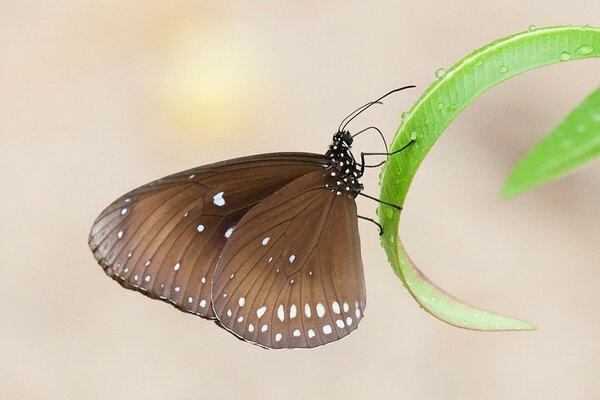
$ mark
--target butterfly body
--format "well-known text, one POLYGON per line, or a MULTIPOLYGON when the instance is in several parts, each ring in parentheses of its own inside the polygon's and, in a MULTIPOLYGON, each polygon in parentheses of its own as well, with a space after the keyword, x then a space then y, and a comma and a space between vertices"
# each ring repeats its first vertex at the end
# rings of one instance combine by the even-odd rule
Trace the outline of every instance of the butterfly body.
POLYGON ((328 181, 325 185, 329 190, 333 191, 338 195, 347 195, 355 198, 364 188, 359 178, 364 174, 362 168, 359 168, 351 150, 353 140, 351 135, 347 132, 338 132, 333 136, 333 141, 325 155, 328 159, 330 163, 329 167, 331 170, 328 181))
POLYGON ((194 168, 156 180, 131 191, 110 204, 96 219, 92 226, 88 241, 94 256, 105 272, 123 287, 169 303, 181 310, 214 320, 220 326, 245 341, 267 348, 313 348, 344 338, 356 329, 363 317, 366 304, 366 294, 357 219, 374 220, 357 215, 355 199, 359 194, 400 210, 400 207, 361 193, 364 188, 360 180, 365 168, 383 165, 365 165, 364 155, 393 155, 405 149, 411 142, 393 153, 361 153, 361 164, 357 163, 351 152, 353 137, 371 129, 378 132, 387 148, 383 134, 374 126, 351 135, 345 128, 353 119, 388 95, 415 86, 407 86, 394 90, 354 111, 342 121, 325 155, 306 153, 272 153, 234 159, 194 168))

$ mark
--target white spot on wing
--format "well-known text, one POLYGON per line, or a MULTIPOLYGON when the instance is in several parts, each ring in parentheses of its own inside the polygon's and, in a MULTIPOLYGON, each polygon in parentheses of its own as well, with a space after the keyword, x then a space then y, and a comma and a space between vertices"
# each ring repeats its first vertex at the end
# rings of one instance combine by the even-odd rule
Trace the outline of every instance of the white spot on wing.
POLYGON ((332 333, 332 329, 330 325, 327 325, 323 326, 323 333, 326 334, 330 334, 332 333))
POLYGON ((277 315, 281 322, 282 321, 283 323, 284 319, 284 309, 283 305, 280 304, 277 311, 277 315))
POLYGON ((244 317, 243 316, 239 316, 237 320, 238 323, 239 321, 239 323, 243 322, 244 317))
POLYGON ((258 318, 261 318, 264 314, 266 312, 267 308, 266 306, 262 306, 262 307, 258 309, 256 313, 258 318))
POLYGON ((197 227, 197 231, 199 232, 203 232, 205 229, 204 225, 200 224, 197 227))
POLYGON ((125 215, 128 211, 128 210, 127 208, 123 208, 121 211, 121 215, 125 215))
POLYGON ((325 308, 322 303, 318 303, 316 307, 317 312, 317 316, 318 314, 319 318, 322 318, 325 314, 325 308))
POLYGON ((268 325, 264 324, 266 325, 262 325, 261 329, 261 333, 262 331, 263 333, 267 331, 268 329, 268 325))
POLYGON ((245 299, 244 297, 240 297, 239 301, 238 303, 240 307, 243 307, 245 303, 245 299))
POLYGON ((294 329, 293 336, 294 337, 299 337, 301 334, 300 330, 296 329, 295 331, 294 329))
POLYGON ((248 330, 249 332, 253 332, 254 331, 254 327, 253 324, 249 324, 248 326, 248 330))
POLYGON ((147 283, 148 282, 151 280, 151 276, 150 275, 146 275, 144 279, 147 283))
POLYGON ((336 321, 336 326, 337 324, 338 328, 344 328, 345 326, 344 322, 342 322, 344 321, 340 319, 336 321))
POLYGON ((295 318, 297 314, 297 308, 295 304, 292 304, 290 308, 290 312, 289 314, 291 319, 295 318))
POLYGON ((227 312, 227 316, 230 317, 232 316, 232 312, 231 309, 228 309, 227 312))
POLYGON ((176 286, 174 290, 176 291, 174 292, 179 292, 181 289, 179 286, 177 288, 176 286))
POLYGON ((344 312, 348 312, 349 311, 349 307, 348 303, 343 303, 343 308, 344 312))
POLYGON ((179 262, 175 264, 174 267, 174 271, 178 271, 179 270, 181 265, 180 264, 179 262))
POLYGON ((341 311, 339 303, 336 301, 335 300, 332 304, 332 308, 333 310, 336 314, 340 314, 341 311))
POLYGON ((292 263, 293 263, 296 257, 294 256, 296 255, 291 255, 289 258, 289 262, 292 263))
POLYGON ((315 333, 313 329, 309 329, 308 332, 308 336, 309 338, 313 338, 315 335, 315 333))
POLYGON ((202 307, 205 307, 206 305, 206 300, 204 299, 202 299, 199 304, 201 308, 202 307))
POLYGON ((229 238, 231 235, 234 229, 232 226, 231 228, 230 228, 225 232, 224 236, 227 238, 229 238))
POLYGON ((306 317, 309 318, 311 317, 311 309, 309 304, 307 302, 305 305, 305 309, 304 309, 306 317))
POLYGON ((224 192, 219 192, 213 196, 213 203, 218 206, 221 207, 225 205, 226 203, 224 197, 223 199, 224 192))
POLYGON ((122 230, 118 232, 117 235, 117 236, 119 239, 123 237, 123 232, 122 230))
POLYGON ((204 276, 201 280, 201 283, 204 283, 202 284, 206 283, 206 279, 204 276))
POLYGON ((347 317, 346 322, 346 323, 349 327, 351 325, 353 321, 351 317, 347 317))
POLYGON ((270 239, 270 237, 266 237, 262 240, 262 244, 263 246, 267 245, 270 239))
POLYGON ((275 337, 276 342, 278 342, 282 339, 282 335, 281 333, 277 333, 275 337))

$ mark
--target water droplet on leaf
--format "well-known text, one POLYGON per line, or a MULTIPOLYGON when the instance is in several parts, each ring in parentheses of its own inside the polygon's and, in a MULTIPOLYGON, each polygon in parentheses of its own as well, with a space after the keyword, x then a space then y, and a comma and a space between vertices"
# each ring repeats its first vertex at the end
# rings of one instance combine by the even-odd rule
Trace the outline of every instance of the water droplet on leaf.
POLYGON ((592 46, 586 45, 584 45, 580 47, 575 51, 580 55, 587 55, 593 52, 594 48, 592 46))
POLYGON ((446 71, 446 69, 444 68, 437 68, 435 72, 435 78, 438 79, 439 79, 445 75, 446 71))
POLYGON ((561 52, 559 56, 560 60, 565 61, 569 60, 570 58, 570 54, 568 52, 564 51, 562 52, 561 52))
POLYGON ((503 74, 507 72, 509 68, 505 65, 501 65, 499 68, 499 72, 503 74))
POLYGON ((530 31, 532 31, 538 28, 536 26, 532 24, 533 25, 529 25, 528 30, 530 31))

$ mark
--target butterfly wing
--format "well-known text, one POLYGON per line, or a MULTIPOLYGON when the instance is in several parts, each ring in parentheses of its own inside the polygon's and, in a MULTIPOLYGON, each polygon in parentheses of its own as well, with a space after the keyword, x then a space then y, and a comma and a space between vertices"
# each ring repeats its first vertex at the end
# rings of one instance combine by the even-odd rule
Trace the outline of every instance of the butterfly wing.
POLYGON ((139 291, 148 296, 170 302, 181 310, 194 313, 207 318, 214 318, 211 302, 210 287, 215 267, 222 250, 234 227, 251 208, 268 196, 298 177, 316 170, 322 170, 327 160, 321 155, 302 153, 274 153, 236 159, 192 169, 157 180, 132 191, 115 201, 102 212, 93 224, 89 238, 89 245, 95 257, 106 273, 126 288, 139 291))
POLYGON ((341 339, 357 328, 366 305, 366 297, 357 220, 356 205, 353 196, 341 195, 324 188, 330 176, 321 170, 303 175, 262 201, 241 219, 224 248, 215 273, 212 290, 214 310, 220 325, 243 339, 268 348, 312 348, 341 339))

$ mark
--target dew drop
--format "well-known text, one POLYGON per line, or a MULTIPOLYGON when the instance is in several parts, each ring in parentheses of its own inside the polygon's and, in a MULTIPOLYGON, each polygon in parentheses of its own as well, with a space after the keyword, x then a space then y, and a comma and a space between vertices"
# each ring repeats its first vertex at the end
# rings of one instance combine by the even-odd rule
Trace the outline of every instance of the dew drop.
POLYGON ((533 31, 537 29, 537 27, 536 26, 532 24, 533 25, 529 25, 528 29, 529 31, 533 31))
POLYGON ((417 138, 417 133, 416 131, 412 131, 410 135, 410 139, 412 140, 416 140, 417 138))
POLYGON ((408 114, 408 112, 402 112, 401 115, 401 121, 404 121, 406 118, 408 114))
POLYGON ((568 148, 572 147, 573 144, 571 140, 566 139, 561 142, 561 146, 564 148, 568 148))
POLYGON ((584 45, 576 49, 576 53, 580 55, 587 55, 593 52, 594 48, 592 46, 586 45, 584 45))
POLYGON ((483 61, 481 60, 479 60, 476 62, 476 66, 480 67, 483 66, 483 61))
POLYGON ((499 68, 499 72, 503 74, 507 72, 509 68, 505 65, 501 65, 499 68))
POLYGON ((560 60, 565 61, 569 60, 570 58, 570 54, 568 52, 564 51, 562 52, 561 52, 559 56, 560 60))
POLYGON ((451 112, 456 110, 456 108, 457 110, 460 104, 458 103, 453 103, 448 106, 447 111, 451 112))
POLYGON ((443 111, 443 110, 445 106, 446 105, 442 102, 441 102, 437 104, 437 108, 439 111, 443 111))
POLYGON ((442 78, 445 74, 446 73, 446 69, 444 68, 439 68, 435 70, 435 78, 438 79, 442 78))

